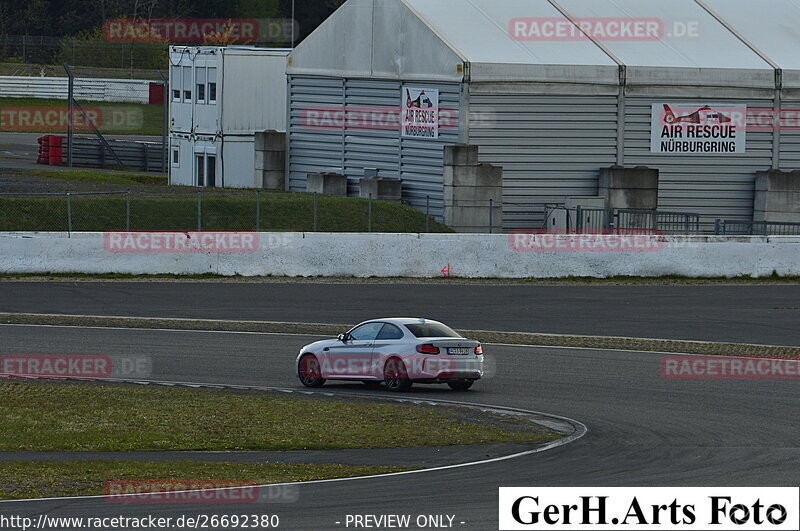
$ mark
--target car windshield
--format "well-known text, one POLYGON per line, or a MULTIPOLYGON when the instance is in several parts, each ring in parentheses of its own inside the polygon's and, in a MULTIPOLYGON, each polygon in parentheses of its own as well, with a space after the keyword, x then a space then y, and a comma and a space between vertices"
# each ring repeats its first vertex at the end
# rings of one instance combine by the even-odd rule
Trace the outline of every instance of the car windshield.
POLYGON ((462 336, 447 326, 440 323, 420 323, 416 324, 405 324, 406 328, 417 338, 439 337, 449 337, 460 338, 462 336))

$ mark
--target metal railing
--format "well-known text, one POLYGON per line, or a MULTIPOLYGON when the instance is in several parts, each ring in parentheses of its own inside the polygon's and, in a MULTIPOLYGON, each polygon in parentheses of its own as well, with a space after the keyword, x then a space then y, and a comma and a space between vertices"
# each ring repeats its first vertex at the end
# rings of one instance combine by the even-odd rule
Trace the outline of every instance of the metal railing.
POLYGON ((700 215, 695 213, 689 213, 647 210, 619 209, 587 208, 583 207, 569 208, 559 204, 547 204, 545 208, 545 228, 564 230, 568 232, 578 232, 590 230, 652 230, 667 234, 700 234, 700 215))
POLYGON ((739 235, 800 235, 800 223, 736 220, 725 220, 717 219, 714 226, 714 234, 734 236, 739 235))
POLYGON ((616 209, 614 213, 613 227, 619 229, 650 229, 669 234, 696 234, 700 232, 700 215, 695 213, 687 213, 663 211, 657 211, 622 209, 616 209))

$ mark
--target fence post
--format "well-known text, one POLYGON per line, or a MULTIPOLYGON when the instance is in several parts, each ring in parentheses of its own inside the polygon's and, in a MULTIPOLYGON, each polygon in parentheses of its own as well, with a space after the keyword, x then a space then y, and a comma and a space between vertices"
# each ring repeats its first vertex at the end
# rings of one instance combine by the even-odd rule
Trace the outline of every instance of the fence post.
POLYGON ((426 217, 425 222, 425 233, 429 232, 429 224, 430 216, 429 212, 430 208, 430 196, 426 196, 426 209, 425 213, 426 217))
POLYGON ((202 191, 198 190, 197 193, 197 222, 198 232, 202 232, 202 191))
POLYGON ((72 222, 71 199, 71 195, 69 191, 66 192, 67 204, 67 222, 68 234, 71 238, 72 226, 72 222))
POLYGON ((68 76, 68 110, 67 125, 68 129, 67 134, 68 149, 67 158, 67 166, 71 168, 73 167, 74 123, 74 77, 70 69, 66 69, 68 76))
POLYGON ((130 210, 131 204, 130 195, 130 191, 129 189, 126 193, 126 231, 130 232, 130 210))
POLYGON ((256 233, 260 232, 260 190, 257 190, 256 195, 257 195, 256 200, 256 233))
POLYGON ((163 110, 162 133, 162 165, 163 173, 168 174, 169 170, 168 136, 169 120, 169 105, 170 99, 168 81, 165 77, 160 69, 157 72, 162 81, 163 87, 163 110))
POLYGON ((371 233, 371 228, 372 208, 372 195, 370 192, 368 195, 368 233, 371 233))
POLYGON ((317 192, 313 192, 313 232, 317 232, 317 192))
POLYGON ((582 208, 579 204, 576 209, 576 229, 578 232, 582 232, 583 228, 583 210, 582 208))
POLYGON ((491 197, 489 200, 489 234, 493 234, 493 200, 491 197))

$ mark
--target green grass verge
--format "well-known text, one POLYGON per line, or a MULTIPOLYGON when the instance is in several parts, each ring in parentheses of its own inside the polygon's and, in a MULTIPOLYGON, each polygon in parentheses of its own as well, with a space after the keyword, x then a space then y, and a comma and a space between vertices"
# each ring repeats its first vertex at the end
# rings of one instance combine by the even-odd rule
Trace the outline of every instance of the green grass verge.
POLYGON ((34 461, 30 462, 0 462, 0 499, 16 499, 67 496, 100 495, 116 492, 121 485, 114 481, 153 481, 152 491, 186 490, 255 484, 294 482, 397 472, 408 468, 373 466, 349 466, 334 464, 231 463, 221 462, 172 461, 160 462, 90 461, 55 462, 34 461), (107 482, 112 482, 106 491, 107 482))
POLYGON ((132 385, 7 381, 0 383, 0 451, 254 450, 281 450, 432 446, 514 442, 543 442, 557 439, 558 435, 518 419, 480 414, 466 410, 356 401, 298 398, 259 393, 238 393, 178 388, 138 387, 132 385))
MULTIPOLYGON (((81 101, 80 106, 89 114, 96 113, 98 117, 95 121, 99 130, 106 134, 150 135, 155 136, 161 135, 163 130, 164 112, 162 105, 126 103, 81 101)), ((4 113, 3 126, 0 131, 13 132, 66 133, 66 127, 59 118, 51 118, 44 114, 47 110, 63 110, 66 115, 67 100, 34 98, 0 98, 0 112, 4 113)), ((77 131, 81 134, 93 134, 87 124, 77 131)), ((83 124, 84 120, 76 109, 76 123, 83 124)))
MULTIPOLYGON (((204 192, 202 203, 202 230, 290 231, 307 232, 314 230, 313 199, 311 194, 287 192, 274 192, 262 193, 258 202, 255 191, 244 191, 240 193, 226 193, 204 192)), ((197 230, 198 200, 184 192, 182 197, 171 196, 167 193, 159 197, 131 197, 131 230, 197 230)), ((7 198, 0 198, 0 231, 67 231, 67 203, 65 197, 29 198, 7 198)), ((126 230, 126 199, 122 196, 74 196, 71 200, 73 231, 95 231, 126 230)), ((367 232, 369 203, 366 199, 320 195, 317 199, 317 230, 321 232, 367 232)), ((372 232, 424 233, 426 227, 425 214, 411 207, 385 201, 372 201, 372 232)), ((453 232, 448 228, 431 220, 428 226, 430 232, 453 232)))
POLYGON ((167 179, 166 175, 135 173, 112 172, 97 170, 67 170, 63 169, 57 170, 40 169, 15 169, 14 172, 19 175, 61 180, 75 182, 95 184, 110 184, 130 186, 149 185, 167 185, 167 179))

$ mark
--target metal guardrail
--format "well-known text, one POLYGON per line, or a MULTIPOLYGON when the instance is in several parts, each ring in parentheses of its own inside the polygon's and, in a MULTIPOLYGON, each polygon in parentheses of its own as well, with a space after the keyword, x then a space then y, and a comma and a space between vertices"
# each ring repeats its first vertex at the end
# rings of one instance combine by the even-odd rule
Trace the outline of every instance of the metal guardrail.
POLYGON ((714 235, 730 235, 734 236, 739 235, 800 235, 800 223, 758 221, 736 220, 725 220, 717 219, 715 223, 714 230, 714 235))
MULTIPOLYGON (((149 89, 150 83, 159 83, 155 80, 98 79, 90 78, 78 78, 75 82, 75 98, 83 101, 106 102, 120 102, 145 104, 149 103, 149 89)), ((68 77, 40 77, 0 76, 0 97, 15 97, 57 99, 66 99, 68 92, 68 77)))
MULTIPOLYGON (((112 147, 123 167, 140 170, 167 173, 167 168, 163 153, 163 144, 159 142, 147 142, 116 140, 108 140, 108 144, 112 147)), ((97 167, 102 168, 119 165, 108 148, 95 138, 75 138, 72 152, 73 164, 80 166, 97 167)), ((69 142, 65 141, 63 147, 65 154, 69 148, 69 142)))

